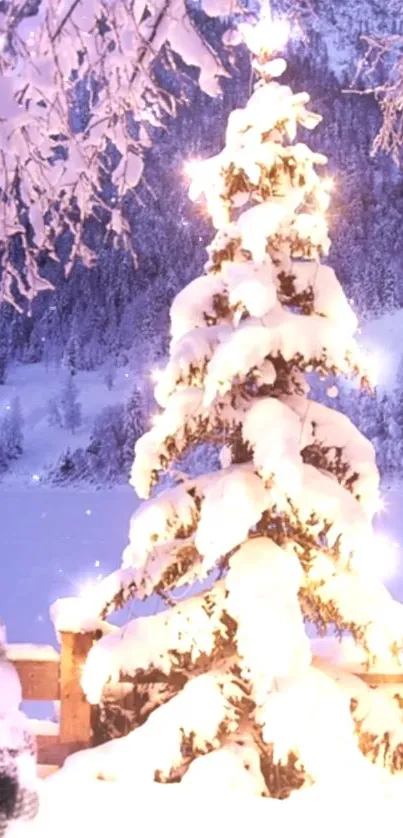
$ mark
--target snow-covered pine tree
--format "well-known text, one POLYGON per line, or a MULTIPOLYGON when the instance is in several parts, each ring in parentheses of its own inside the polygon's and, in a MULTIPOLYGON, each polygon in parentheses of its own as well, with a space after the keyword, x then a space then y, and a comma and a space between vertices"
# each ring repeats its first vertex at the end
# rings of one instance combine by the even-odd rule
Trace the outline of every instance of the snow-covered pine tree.
POLYGON ((124 418, 125 422, 126 438, 123 451, 123 460, 127 468, 127 475, 129 474, 133 459, 135 449, 135 445, 137 441, 143 433, 146 426, 145 421, 145 417, 144 406, 141 392, 136 385, 124 406, 124 418))
POLYGON ((23 452, 23 419, 20 400, 17 395, 7 407, 5 415, 0 426, 0 443, 8 461, 10 461, 18 457, 23 452))
POLYGON ((54 396, 49 399, 48 404, 48 423, 50 427, 63 427, 63 421, 59 401, 55 396, 54 396))
POLYGON ((65 384, 60 397, 60 411, 62 416, 63 426, 73 433, 80 427, 82 420, 81 404, 78 400, 78 389, 72 372, 67 375, 65 384))
POLYGON ((116 361, 114 357, 110 356, 104 366, 103 380, 108 390, 111 391, 113 388, 116 378, 116 361))
MULTIPOLYGON (((112 777, 130 772, 131 782, 177 782, 207 794, 230 788, 256 795, 282 798, 312 783, 357 784, 364 778, 378 776, 369 762, 374 759, 392 771, 403 769, 401 709, 357 678, 312 658, 308 627, 350 634, 353 647, 369 665, 400 666, 403 646, 403 607, 393 600, 374 573, 375 540, 370 520, 379 505, 378 478, 373 447, 345 416, 310 399, 307 376, 357 376, 368 384, 365 363, 354 340, 356 318, 332 269, 319 261, 329 245, 326 217, 330 184, 315 171, 327 160, 295 140, 297 124, 313 130, 320 118, 306 108, 310 97, 276 81, 287 65, 276 53, 277 27, 266 23, 255 28, 244 27, 257 79, 250 101, 230 115, 224 149, 218 156, 192 167, 194 199, 204 192, 216 231, 204 274, 179 293, 172 306, 170 358, 157 383, 155 396, 162 409, 151 429, 137 442, 131 481, 139 497, 149 498, 161 472, 200 440, 222 445, 221 469, 152 495, 133 516, 122 568, 78 602, 81 618, 104 616, 134 596, 143 600, 156 593, 171 601, 172 607, 157 615, 137 619, 97 642, 90 652, 82 681, 90 701, 99 703, 106 682, 130 679, 138 699, 137 727, 113 748, 72 757, 91 773, 112 777), (175 603, 175 589, 201 579, 208 591, 175 603)), ((68 618, 61 607, 53 612, 59 629, 68 618)))

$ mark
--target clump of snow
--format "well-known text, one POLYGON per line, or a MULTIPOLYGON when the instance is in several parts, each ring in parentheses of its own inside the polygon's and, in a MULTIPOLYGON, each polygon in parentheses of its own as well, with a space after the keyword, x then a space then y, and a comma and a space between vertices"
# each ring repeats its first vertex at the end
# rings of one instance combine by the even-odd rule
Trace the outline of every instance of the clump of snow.
POLYGON ((364 756, 358 751, 355 736, 354 723, 349 712, 349 697, 343 694, 331 678, 311 666, 297 678, 292 677, 277 681, 277 687, 267 697, 265 704, 258 711, 259 722, 262 726, 264 742, 274 745, 274 760, 284 765, 289 753, 295 754, 311 779, 334 779, 343 772, 346 765, 351 769, 355 766, 358 773, 365 762, 364 756))
POLYGON ((218 672, 213 672, 195 677, 176 696, 154 711, 145 723, 122 739, 95 748, 90 752, 82 752, 68 758, 66 766, 78 779, 93 776, 100 776, 110 780, 124 779, 126 772, 130 770, 132 783, 152 782, 157 772, 161 779, 170 777, 172 771, 183 764, 182 745, 187 736, 192 738, 192 750, 196 753, 205 753, 220 746, 220 728, 233 733, 237 727, 239 716, 238 706, 243 696, 241 688, 236 685, 230 675, 218 672))
POLYGON ((115 627, 109 625, 100 618, 99 597, 97 586, 95 585, 86 594, 79 597, 66 597, 55 601, 50 608, 50 616, 54 626, 57 636, 64 632, 73 633, 91 633, 99 631, 103 633, 116 630, 115 627))
POLYGON ((213 567, 218 558, 237 546, 246 538, 251 527, 257 524, 268 504, 268 493, 262 480, 248 468, 234 466, 213 475, 205 489, 195 539, 196 548, 204 558, 203 564, 206 569, 213 567))
POLYGON ((254 697, 258 705, 262 704, 278 678, 297 673, 309 666, 311 658, 310 645, 305 633, 298 597, 298 591, 302 582, 302 571, 300 563, 295 555, 280 548, 268 538, 255 538, 243 544, 230 560, 228 576, 226 580, 228 591, 227 609, 238 623, 237 647, 244 665, 243 676, 252 680, 254 697))
MULTIPOLYGON (((250 315, 260 317, 267 313, 277 302, 274 271, 271 259, 265 256, 261 262, 246 261, 236 262, 224 261, 219 273, 200 277, 194 280, 177 295, 171 307, 171 332, 173 340, 177 341, 195 328, 203 328, 209 320, 214 321, 217 317, 217 297, 221 298, 223 304, 229 306, 228 316, 229 322, 234 322, 234 314, 239 309, 247 311, 250 315)), ((223 321, 222 314, 219 320, 223 321)))
POLYGON ((330 463, 341 451, 344 463, 347 468, 344 480, 354 477, 354 494, 358 496, 369 517, 373 515, 379 501, 378 495, 379 477, 375 457, 375 450, 372 444, 353 424, 348 417, 323 405, 298 396, 286 396, 283 400, 301 419, 300 442, 300 451, 317 441, 326 452, 330 463))
POLYGON ((197 510, 195 500, 189 490, 192 486, 192 481, 164 491, 141 505, 131 518, 129 534, 130 544, 130 565, 134 567, 141 567, 144 563, 152 548, 161 543, 171 540, 179 527, 187 529, 193 525, 197 518, 197 510))
POLYGON ((231 326, 224 324, 214 326, 194 329, 186 334, 172 345, 170 359, 166 368, 161 374, 155 390, 155 396, 157 401, 161 406, 165 406, 168 398, 176 388, 177 384, 198 386, 202 379, 202 371, 204 366, 211 357, 217 345, 225 339, 232 331, 231 326))
MULTIPOLYGON (((319 537, 326 528, 326 543, 331 548, 338 544, 340 567, 349 562, 352 553, 359 551, 361 546, 371 535, 371 527, 366 514, 360 503, 328 473, 323 472, 305 463, 302 470, 302 483, 296 487, 290 485, 286 494, 279 492, 275 485, 269 489, 270 502, 268 507, 275 506, 278 512, 287 514, 292 518, 297 510, 298 519, 312 536, 319 537)), ((322 551, 318 543, 318 554, 322 551)))
POLYGON ((9 660, 15 662, 24 660, 27 661, 59 661, 59 653, 55 648, 49 645, 28 643, 14 643, 7 646, 7 656, 9 660))
POLYGON ((60 734, 60 728, 59 723, 50 720, 42 719, 33 719, 29 718, 29 729, 34 735, 36 737, 40 736, 53 737, 56 739, 60 734))
POLYGON ((265 794, 265 785, 261 771, 259 755, 253 745, 253 741, 244 741, 240 738, 226 744, 220 749, 197 758, 192 762, 181 783, 185 791, 203 788, 204 793, 215 798, 221 795, 221 788, 222 778, 226 777, 226 786, 229 791, 243 796, 252 795, 261 796, 265 794))
POLYGON ((350 623, 362 627, 364 642, 371 659, 380 659, 388 670, 393 663, 393 659, 403 666, 403 654, 399 645, 399 640, 402 636, 403 616, 403 605, 395 601, 381 582, 364 573, 355 573, 349 570, 337 574, 327 579, 318 591, 322 603, 332 603, 336 606, 346 623, 350 623))
POLYGON ((122 629, 99 640, 90 650, 85 666, 82 681, 83 688, 90 703, 99 703, 104 686, 109 682, 116 684, 125 675, 134 676, 140 672, 146 672, 153 669, 168 675, 177 662, 176 656, 185 655, 192 664, 203 654, 211 655, 215 645, 217 633, 226 638, 227 628, 221 620, 226 596, 225 588, 223 584, 215 587, 211 594, 191 598, 177 605, 170 610, 150 617, 138 618, 130 622, 122 629))
POLYGON ((348 335, 353 335, 356 331, 358 324, 356 315, 348 302, 341 285, 333 269, 316 261, 301 261, 293 260, 290 267, 290 272, 294 279, 295 289, 299 294, 311 288, 313 295, 313 303, 315 312, 328 318, 334 322, 348 335))
POLYGON ((253 450, 253 461, 258 471, 265 480, 274 475, 275 482, 279 489, 285 492, 290 485, 298 485, 302 479, 302 460, 300 453, 301 422, 298 416, 285 404, 275 398, 263 398, 256 401, 246 414, 243 424, 242 431, 243 438, 253 450))
POLYGON ((259 367, 267 356, 274 358, 281 356, 286 362, 300 356, 307 366, 313 362, 324 363, 329 370, 333 368, 342 374, 351 375, 355 367, 364 369, 365 365, 355 344, 340 328, 325 318, 316 315, 306 316, 288 312, 279 306, 259 321, 255 320, 244 321, 236 330, 223 335, 208 364, 205 380, 205 405, 210 405, 218 393, 222 394, 228 391, 236 377, 243 377, 255 367, 259 367))

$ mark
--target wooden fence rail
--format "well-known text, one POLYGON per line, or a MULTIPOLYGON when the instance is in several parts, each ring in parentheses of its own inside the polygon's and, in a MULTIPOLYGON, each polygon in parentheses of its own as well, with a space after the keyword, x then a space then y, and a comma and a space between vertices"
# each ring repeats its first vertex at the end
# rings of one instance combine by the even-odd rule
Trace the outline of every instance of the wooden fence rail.
MULTIPOLYGON (((40 773, 45 774, 60 767, 68 755, 92 745, 94 738, 93 727, 96 727, 96 717, 81 688, 81 680, 82 670, 89 651, 95 640, 94 634, 63 632, 61 636, 60 652, 51 646, 32 644, 7 644, 7 656, 14 664, 21 679, 23 700, 59 702, 59 722, 32 721, 32 727, 37 739, 40 773)), ((366 672, 363 666, 351 666, 344 670, 356 675, 374 689, 393 688, 395 692, 403 697, 403 672, 366 672)), ((320 667, 329 662, 323 654, 314 654, 313 664, 320 667)), ((128 685, 120 684, 121 688, 128 685)))
POLYGON ((32 723, 33 730, 37 737, 39 765, 59 767, 68 755, 79 749, 90 747, 92 740, 91 707, 86 700, 80 684, 82 669, 94 639, 92 634, 75 634, 66 632, 61 634, 61 645, 60 652, 51 646, 32 644, 7 644, 7 656, 14 664, 21 679, 23 700, 60 702, 59 723, 37 721, 32 723))

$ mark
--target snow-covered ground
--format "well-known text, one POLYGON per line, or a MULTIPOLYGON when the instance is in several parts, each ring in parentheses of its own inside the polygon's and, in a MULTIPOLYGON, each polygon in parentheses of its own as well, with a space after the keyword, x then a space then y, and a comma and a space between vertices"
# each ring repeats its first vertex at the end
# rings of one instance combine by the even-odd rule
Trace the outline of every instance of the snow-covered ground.
POLYGON ((254 838, 285 838, 297 834, 314 838, 338 838, 341 834, 348 838, 362 834, 373 835, 394 833, 401 814, 401 786, 398 782, 385 793, 381 785, 369 780, 364 787, 346 766, 345 776, 298 792, 285 801, 244 795, 238 791, 210 790, 182 788, 182 784, 151 784, 140 786, 130 781, 118 783, 84 779, 62 771, 42 783, 41 806, 38 818, 30 823, 15 822, 6 838, 52 838, 56 833, 59 838, 88 838, 91 834, 101 838, 120 835, 131 838, 143 833, 152 838, 157 838, 162 834, 168 838, 203 838, 207 834, 214 838, 223 835, 239 838, 247 833, 254 838))

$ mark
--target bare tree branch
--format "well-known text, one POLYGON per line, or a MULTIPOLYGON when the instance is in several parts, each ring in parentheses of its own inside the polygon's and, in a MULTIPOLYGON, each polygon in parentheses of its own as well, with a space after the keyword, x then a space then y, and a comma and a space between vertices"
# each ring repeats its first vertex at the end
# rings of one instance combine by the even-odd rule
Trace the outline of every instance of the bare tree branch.
POLYGON ((378 101, 382 117, 382 124, 374 140, 372 151, 375 155, 379 150, 390 154, 398 165, 402 161, 403 141, 403 35, 388 35, 384 36, 366 36, 362 38, 365 48, 364 54, 359 63, 354 84, 360 83, 361 89, 353 89, 353 93, 372 94, 378 101))

